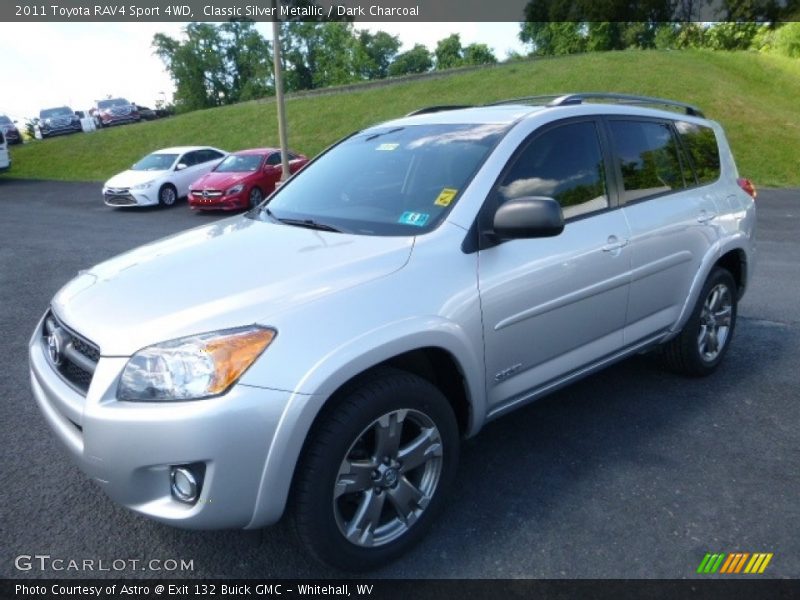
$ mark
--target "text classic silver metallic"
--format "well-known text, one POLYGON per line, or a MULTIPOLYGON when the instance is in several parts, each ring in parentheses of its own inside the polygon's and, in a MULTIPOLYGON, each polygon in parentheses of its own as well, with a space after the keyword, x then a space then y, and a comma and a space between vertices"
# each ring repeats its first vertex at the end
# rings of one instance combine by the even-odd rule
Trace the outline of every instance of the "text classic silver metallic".
POLYGON ((316 558, 343 569, 367 569, 397 557, 421 537, 441 507, 455 473, 460 439, 475 435, 487 421, 634 353, 654 349, 671 369, 695 376, 712 372, 731 344, 738 302, 747 286, 754 258, 755 188, 739 175, 721 127, 692 106, 666 100, 609 94, 575 94, 558 98, 528 98, 482 107, 434 107, 355 133, 321 154, 256 209, 137 248, 82 272, 56 294, 29 342, 32 392, 49 425, 83 471, 116 502, 159 521, 186 528, 256 528, 275 523, 288 507, 300 539, 316 558))

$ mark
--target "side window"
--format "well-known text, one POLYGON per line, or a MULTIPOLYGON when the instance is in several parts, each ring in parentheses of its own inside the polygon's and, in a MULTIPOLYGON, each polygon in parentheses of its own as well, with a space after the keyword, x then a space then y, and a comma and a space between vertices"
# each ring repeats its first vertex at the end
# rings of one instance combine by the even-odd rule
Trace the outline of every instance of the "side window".
POLYGON ((0 131, 0 144, 3 144, 5 140, 4 141, 4 137, 2 131, 0 131))
POLYGON ((578 122, 558 126, 545 132, 534 139, 517 159, 510 171, 504 177, 499 187, 500 202, 530 196, 544 196, 553 198, 561 204, 565 219, 604 209, 609 206, 603 159, 596 125, 592 122, 578 122))
POLYGON ((267 166, 268 165, 277 165, 281 163, 281 154, 278 152, 276 152, 270 155, 269 155, 266 161, 267 166))
POLYGON ((179 163, 182 163, 189 167, 196 165, 198 163, 197 156, 197 152, 196 151, 192 152, 188 152, 180 159, 179 163))
POLYGON ((218 160, 224 157, 224 155, 214 150, 207 149, 200 151, 201 157, 201 162, 207 162, 211 161, 218 160))
POLYGON ((701 185, 715 182, 720 176, 720 157, 715 134, 711 128, 693 123, 678 121, 675 125, 683 145, 688 153, 695 170, 697 181, 701 185))
POLYGON ((627 202, 685 187, 676 140, 668 124, 646 121, 631 121, 611 120, 609 123, 613 142, 623 179, 624 191, 623 200, 627 202))

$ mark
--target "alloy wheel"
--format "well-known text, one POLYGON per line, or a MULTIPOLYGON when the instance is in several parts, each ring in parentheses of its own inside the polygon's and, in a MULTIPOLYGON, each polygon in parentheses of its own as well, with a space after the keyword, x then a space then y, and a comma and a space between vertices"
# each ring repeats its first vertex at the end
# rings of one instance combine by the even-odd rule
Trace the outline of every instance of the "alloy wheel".
POLYGON ((399 409, 386 414, 374 420, 356 439, 341 462, 333 492, 334 513, 340 532, 353 544, 363 547, 375 547, 387 544, 405 534, 425 511, 435 492, 441 477, 443 465, 443 447, 440 433, 432 419, 421 412, 410 409, 399 409))

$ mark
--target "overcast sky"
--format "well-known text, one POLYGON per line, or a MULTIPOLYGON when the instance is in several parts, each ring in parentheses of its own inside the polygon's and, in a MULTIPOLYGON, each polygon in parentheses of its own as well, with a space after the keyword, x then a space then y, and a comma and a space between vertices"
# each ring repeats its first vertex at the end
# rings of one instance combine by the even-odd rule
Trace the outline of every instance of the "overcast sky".
MULTIPOLYGON (((161 32, 178 38, 185 24, 177 23, 4 23, 0 25, 0 50, 3 84, 0 88, 0 111, 23 123, 23 118, 37 115, 41 108, 68 105, 75 110, 87 110, 94 101, 107 95, 121 96, 139 104, 153 106, 163 93, 169 101, 172 95, 173 85, 160 60, 152 54, 151 43, 154 33, 161 32)), ((517 37, 518 23, 355 23, 356 29, 383 30, 400 37, 405 51, 420 42, 432 50, 438 40, 452 33, 460 33, 462 44, 485 43, 493 49, 497 57, 502 60, 509 50, 525 51, 517 37)), ((271 40, 271 24, 259 22, 258 27, 267 38, 271 40)))

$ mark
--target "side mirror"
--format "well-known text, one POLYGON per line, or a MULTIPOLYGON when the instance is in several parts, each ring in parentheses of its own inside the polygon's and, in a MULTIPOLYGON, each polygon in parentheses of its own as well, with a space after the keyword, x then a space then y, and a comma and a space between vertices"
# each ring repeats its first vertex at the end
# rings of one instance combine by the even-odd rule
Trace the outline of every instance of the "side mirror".
POLYGON ((563 231, 564 223, 562 209, 558 202, 552 198, 546 197, 524 197, 505 202, 499 207, 494 216, 492 233, 499 239, 514 239, 551 237, 559 235, 563 231))
POLYGON ((187 168, 187 165, 184 163, 180 163, 175 167, 175 171, 179 171, 183 170, 187 168))

